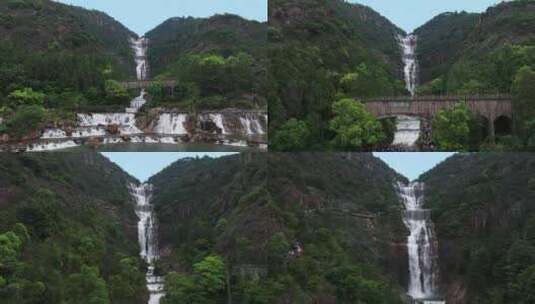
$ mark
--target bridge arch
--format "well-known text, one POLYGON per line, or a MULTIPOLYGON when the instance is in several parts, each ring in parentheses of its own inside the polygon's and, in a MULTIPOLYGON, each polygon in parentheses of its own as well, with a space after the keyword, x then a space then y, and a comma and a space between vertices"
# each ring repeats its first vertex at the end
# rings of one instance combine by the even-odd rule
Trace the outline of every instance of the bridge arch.
POLYGON ((506 115, 500 115, 495 119, 493 123, 494 123, 495 134, 498 136, 512 135, 513 131, 513 122, 512 118, 506 115))

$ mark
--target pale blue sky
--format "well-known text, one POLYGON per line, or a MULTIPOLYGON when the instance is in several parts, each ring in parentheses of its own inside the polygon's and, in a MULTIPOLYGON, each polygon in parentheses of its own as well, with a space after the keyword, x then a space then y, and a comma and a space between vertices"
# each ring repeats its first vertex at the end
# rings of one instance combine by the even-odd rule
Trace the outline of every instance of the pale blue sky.
POLYGON ((489 7, 501 2, 497 0, 350 0, 347 2, 364 4, 374 9, 390 20, 395 24, 409 33, 425 23, 435 16, 444 12, 460 11, 475 12, 483 12, 489 7))
POLYGON ((130 29, 140 35, 144 34, 169 18, 174 17, 192 16, 195 17, 208 17, 216 14, 231 13, 239 15, 245 18, 261 21, 267 21, 267 0, 55 0, 58 2, 80 6, 85 8, 103 11, 122 23, 130 29))
POLYGON ((386 153, 379 153, 377 152, 372 154, 380 158, 390 166, 390 167, 406 177, 411 181, 416 179, 423 173, 431 169, 441 162, 456 153, 442 153, 438 152, 428 153, 420 153, 416 152, 412 153, 398 153, 394 152, 386 153))
POLYGON ((189 157, 202 157, 206 155, 214 158, 235 153, 219 152, 212 152, 214 153, 202 152, 197 153, 189 152, 102 152, 103 155, 118 165, 129 174, 135 177, 142 182, 148 180, 148 178, 157 173, 179 159, 189 157))

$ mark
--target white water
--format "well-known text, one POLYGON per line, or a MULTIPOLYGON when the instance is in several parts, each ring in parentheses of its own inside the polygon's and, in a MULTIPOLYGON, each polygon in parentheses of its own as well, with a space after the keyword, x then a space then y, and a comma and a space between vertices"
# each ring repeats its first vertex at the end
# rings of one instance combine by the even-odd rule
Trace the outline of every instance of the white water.
POLYGON ((418 68, 416 56, 415 52, 417 44, 417 36, 412 34, 405 37, 398 36, 399 43, 401 48, 402 48, 403 54, 402 58, 404 66, 404 76, 407 90, 411 93, 411 97, 415 95, 417 83, 417 72, 418 68))
POLYGON ((395 131, 393 145, 396 146, 410 147, 414 147, 420 135, 421 126, 421 122, 418 117, 406 116, 400 115, 402 116, 397 116, 396 133, 395 131))
POLYGON ((408 295, 415 300, 419 300, 424 303, 426 299, 429 303, 444 303, 437 300, 438 265, 436 253, 436 242, 433 231, 432 223, 430 219, 430 210, 422 209, 424 183, 413 182, 407 185, 398 182, 399 195, 405 207, 403 220, 410 233, 407 239, 407 245, 409 261, 409 271, 410 277, 409 282, 408 295))
POLYGON ((132 46, 135 52, 136 72, 138 80, 146 80, 148 77, 147 51, 149 40, 146 38, 142 37, 136 40, 134 39, 131 40, 132 46))
POLYGON ((261 124, 259 120, 259 117, 255 115, 246 115, 241 117, 240 116, 240 121, 247 135, 260 135, 265 134, 265 131, 261 124))
POLYGON ((143 88, 139 96, 135 97, 130 103, 130 107, 128 108, 126 108, 126 112, 129 113, 137 113, 142 106, 147 102, 145 98, 146 91, 143 88))
POLYGON ((187 114, 179 113, 176 114, 172 113, 162 113, 159 117, 157 124, 154 129, 154 133, 163 134, 173 134, 182 135, 188 133, 184 126, 187 120, 187 114))
POLYGON ((223 135, 225 135, 229 134, 225 127, 223 123, 223 115, 221 114, 209 114, 210 119, 214 122, 219 129, 221 129, 223 135))
POLYGON ((51 139, 66 138, 67 136, 66 132, 60 129, 45 129, 41 137, 43 139, 51 139))
POLYGON ((47 142, 30 144, 26 147, 26 151, 29 152, 38 152, 47 151, 58 150, 76 147, 80 145, 77 144, 71 140, 67 140, 69 141, 57 142, 47 142))
POLYGON ((155 275, 155 268, 154 264, 159 258, 157 230, 157 224, 154 212, 153 207, 150 203, 152 192, 152 185, 148 184, 142 184, 137 187, 134 183, 129 185, 130 192, 136 203, 135 211, 139 219, 138 226, 138 240, 140 247, 140 256, 145 260, 148 265, 146 276, 147 285, 150 295, 148 304, 158 304, 164 295, 164 281, 163 277, 155 275))

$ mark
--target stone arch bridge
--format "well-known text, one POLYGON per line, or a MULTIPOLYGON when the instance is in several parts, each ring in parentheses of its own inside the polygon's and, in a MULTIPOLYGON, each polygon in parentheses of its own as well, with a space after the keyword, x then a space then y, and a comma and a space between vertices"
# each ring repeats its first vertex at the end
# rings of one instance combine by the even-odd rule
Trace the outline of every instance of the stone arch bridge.
POLYGON ((491 95, 487 96, 429 96, 407 97, 392 97, 362 100, 368 112, 378 118, 382 118, 401 115, 416 116, 427 118, 432 118, 440 110, 451 108, 460 101, 464 102, 470 111, 485 119, 488 125, 488 133, 491 138, 495 138, 496 128, 496 123, 505 119, 509 125, 509 127, 512 131, 512 121, 513 117, 512 110, 512 96, 508 95, 491 95))

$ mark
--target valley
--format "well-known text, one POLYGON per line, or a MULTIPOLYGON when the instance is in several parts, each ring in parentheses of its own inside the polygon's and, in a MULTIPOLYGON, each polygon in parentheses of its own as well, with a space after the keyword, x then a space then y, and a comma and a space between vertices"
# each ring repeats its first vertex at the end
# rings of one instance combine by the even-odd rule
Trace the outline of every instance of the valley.
POLYGON ((3 40, 2 51, 9 53, 2 62, 6 77, 0 85, 0 149, 7 151, 39 151, 62 150, 85 146, 96 149, 107 149, 116 144, 134 147, 138 144, 180 151, 192 144, 192 150, 199 144, 217 149, 266 149, 268 124, 265 98, 262 91, 263 55, 259 50, 265 41, 265 24, 233 15, 218 15, 208 18, 172 18, 140 37, 106 14, 45 0, 41 1, 21 0, 0 5, 1 17, 21 25, 16 27, 6 24, 2 25, 3 40), (34 30, 43 38, 42 45, 36 44, 34 53, 22 51, 24 32, 29 36, 34 30), (57 33, 58 28, 67 28, 69 32, 57 33), (210 45, 210 48, 198 49, 199 45, 210 45), (182 49, 168 48, 173 45, 180 45, 182 49), (45 46, 56 42, 55 48, 45 46), (172 82, 172 87, 165 85, 172 82))
POLYGON ((144 181, 138 181, 97 152, 13 155, 3 154, 0 158, 0 213, 4 219, 0 227, 1 248, 0 293, 8 303, 29 303, 91 297, 102 303, 181 303, 185 302, 241 303, 251 301, 261 303, 359 303, 521 303, 532 296, 531 277, 534 263, 532 187, 534 159, 531 154, 513 153, 455 154, 411 182, 380 159, 368 153, 246 153, 215 157, 181 158, 144 181))
POLYGON ((532 87, 535 66, 533 46, 533 29, 530 21, 534 21, 535 3, 530 0, 500 2, 481 13, 453 12, 442 13, 408 34, 373 9, 354 1, 340 1, 294 0, 285 2, 273 1, 270 7, 270 28, 268 43, 271 50, 271 94, 276 97, 270 102, 270 147, 277 151, 311 150, 334 151, 530 151, 531 122, 535 116, 531 109, 534 103, 532 87), (389 110, 385 114, 374 110, 379 106, 389 110))

